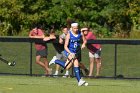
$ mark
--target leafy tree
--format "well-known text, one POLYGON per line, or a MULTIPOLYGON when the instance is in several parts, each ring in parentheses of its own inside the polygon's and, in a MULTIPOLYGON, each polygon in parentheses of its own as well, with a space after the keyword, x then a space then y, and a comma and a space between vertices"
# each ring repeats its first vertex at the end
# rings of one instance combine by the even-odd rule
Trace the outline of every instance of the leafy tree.
POLYGON ((1 29, 0 35, 27 35, 29 30, 33 27, 34 23, 40 23, 43 27, 45 30, 49 29, 53 27, 58 31, 62 25, 67 25, 67 21, 70 25, 70 21, 68 22, 69 18, 70 19, 79 23, 81 27, 86 26, 88 26, 95 30, 95 33, 100 37, 109 37, 114 35, 115 36, 124 37, 129 36, 130 31, 140 30, 140 4, 139 0, 0 0, 0 31, 1 29))
POLYGON ((20 10, 23 6, 20 1, 14 0, 9 0, 11 1, 7 0, 1 0, 0 3, 0 9, 1 7, 0 14, 0 24, 1 22, 0 27, 1 31, 1 35, 6 35, 4 34, 9 35, 13 35, 19 32, 20 28, 20 10))

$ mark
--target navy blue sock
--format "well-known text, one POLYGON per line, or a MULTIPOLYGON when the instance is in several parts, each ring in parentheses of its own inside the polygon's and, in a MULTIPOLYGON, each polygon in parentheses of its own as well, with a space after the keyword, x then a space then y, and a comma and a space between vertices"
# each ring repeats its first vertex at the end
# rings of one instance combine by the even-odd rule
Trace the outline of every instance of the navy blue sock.
POLYGON ((79 67, 74 67, 74 69, 75 75, 78 81, 78 83, 81 78, 80 74, 80 70, 79 67))
POLYGON ((55 63, 63 67, 64 69, 65 65, 65 62, 60 60, 55 60, 55 63))

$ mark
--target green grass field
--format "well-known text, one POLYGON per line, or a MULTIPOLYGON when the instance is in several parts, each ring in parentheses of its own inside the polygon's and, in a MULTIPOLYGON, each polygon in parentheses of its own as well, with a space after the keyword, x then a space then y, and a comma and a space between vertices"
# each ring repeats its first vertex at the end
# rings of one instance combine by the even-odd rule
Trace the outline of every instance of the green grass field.
POLYGON ((77 82, 76 82, 75 78, 57 78, 43 77, 39 77, 21 76, 0 76, 0 93, 140 93, 140 81, 138 80, 123 80, 105 79, 85 79, 89 84, 89 86, 80 86, 82 87, 77 86, 77 82))
MULTIPOLYGON (((0 53, 5 59, 10 60, 16 57, 16 59, 17 65, 14 67, 10 67, 3 63, 1 63, 0 68, 0 73, 6 73, 23 74, 30 74, 30 43, 16 43, 0 42, 0 53)), ((140 67, 139 69, 140 64, 139 59, 140 61, 140 52, 139 54, 140 49, 140 45, 118 45, 117 54, 117 75, 121 75, 120 74, 124 75, 124 77, 135 78, 140 78, 140 67)), ((114 75, 114 45, 109 44, 105 44, 103 45, 102 46, 102 67, 101 76, 106 76, 113 77, 114 75)), ((32 63, 32 73, 35 74, 44 74, 44 72, 42 68, 36 64, 35 63, 35 51, 34 46, 33 44, 32 63)), ((88 69, 89 63, 88 52, 85 48, 82 52, 82 61, 88 69)), ((53 44, 48 44, 49 49, 48 54, 48 60, 51 60, 52 58, 55 54, 56 53, 52 45, 53 44)), ((55 69, 55 65, 54 65, 50 67, 52 68, 55 69)), ((95 69, 94 70, 95 72, 95 69)))
MULTIPOLYGON (((91 79, 85 78, 85 79, 89 84, 89 86, 85 87, 84 86, 80 87, 77 86, 77 82, 75 78, 57 78, 47 77, 35 76, 15 75, 2 75, 4 74, 0 75, 0 93, 52 93, 140 93, 140 79, 134 80, 136 79, 116 79, 118 80, 107 78, 103 79, 91 79)), ((0 52, 5 59, 9 60, 13 59, 16 55, 16 61, 17 63, 15 67, 10 67, 7 65, 1 62, 0 69, 0 73, 22 74, 30 74, 30 44, 28 43, 16 43, 0 42, 0 52)), ((140 78, 140 64, 139 59, 140 61, 140 55, 139 51, 140 51, 139 45, 118 45, 117 56, 117 75, 122 75, 127 78, 140 78)), ((114 45, 109 44, 105 45, 106 44, 102 45, 102 63, 101 76, 109 77, 113 77, 114 75, 114 45)), ((35 60, 35 50, 33 45, 33 56, 32 73, 35 74, 42 74, 43 76, 44 72, 43 69, 34 62, 35 60)), ((86 65, 87 69, 89 65, 88 53, 87 49, 82 50, 82 62, 86 65)), ((52 60, 50 59, 55 55, 55 51, 52 45, 48 43, 49 51, 48 60, 52 60)), ((53 72, 55 69, 55 64, 50 67, 53 68, 53 72)))

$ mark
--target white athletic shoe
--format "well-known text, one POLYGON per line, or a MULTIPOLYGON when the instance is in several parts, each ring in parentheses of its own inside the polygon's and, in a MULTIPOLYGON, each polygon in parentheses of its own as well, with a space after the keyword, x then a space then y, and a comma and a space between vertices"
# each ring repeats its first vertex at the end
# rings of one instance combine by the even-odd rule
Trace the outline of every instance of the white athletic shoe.
POLYGON ((68 74, 64 74, 64 76, 62 77, 66 78, 70 75, 68 74))
POLYGON ((53 74, 53 77, 58 77, 58 74, 53 74))
POLYGON ((82 86, 83 85, 88 86, 88 83, 82 79, 80 79, 79 83, 78 81, 78 86, 82 86))
POLYGON ((57 59, 55 55, 49 63, 49 65, 54 64, 55 64, 55 60, 57 59))

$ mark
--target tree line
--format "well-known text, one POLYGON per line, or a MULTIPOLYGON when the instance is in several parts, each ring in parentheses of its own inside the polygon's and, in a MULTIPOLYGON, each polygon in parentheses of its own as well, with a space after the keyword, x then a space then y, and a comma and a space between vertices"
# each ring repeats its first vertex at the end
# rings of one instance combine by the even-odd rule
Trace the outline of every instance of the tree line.
POLYGON ((27 35, 28 33, 32 28, 34 23, 39 23, 42 25, 43 29, 47 30, 51 27, 53 26, 56 31, 59 32, 61 26, 66 25, 67 25, 67 23, 68 19, 72 19, 72 20, 77 22, 81 25, 79 27, 88 26, 94 30, 98 37, 125 37, 129 37, 132 32, 140 30, 140 1, 138 0, 0 0, 0 35, 3 36, 27 35))

